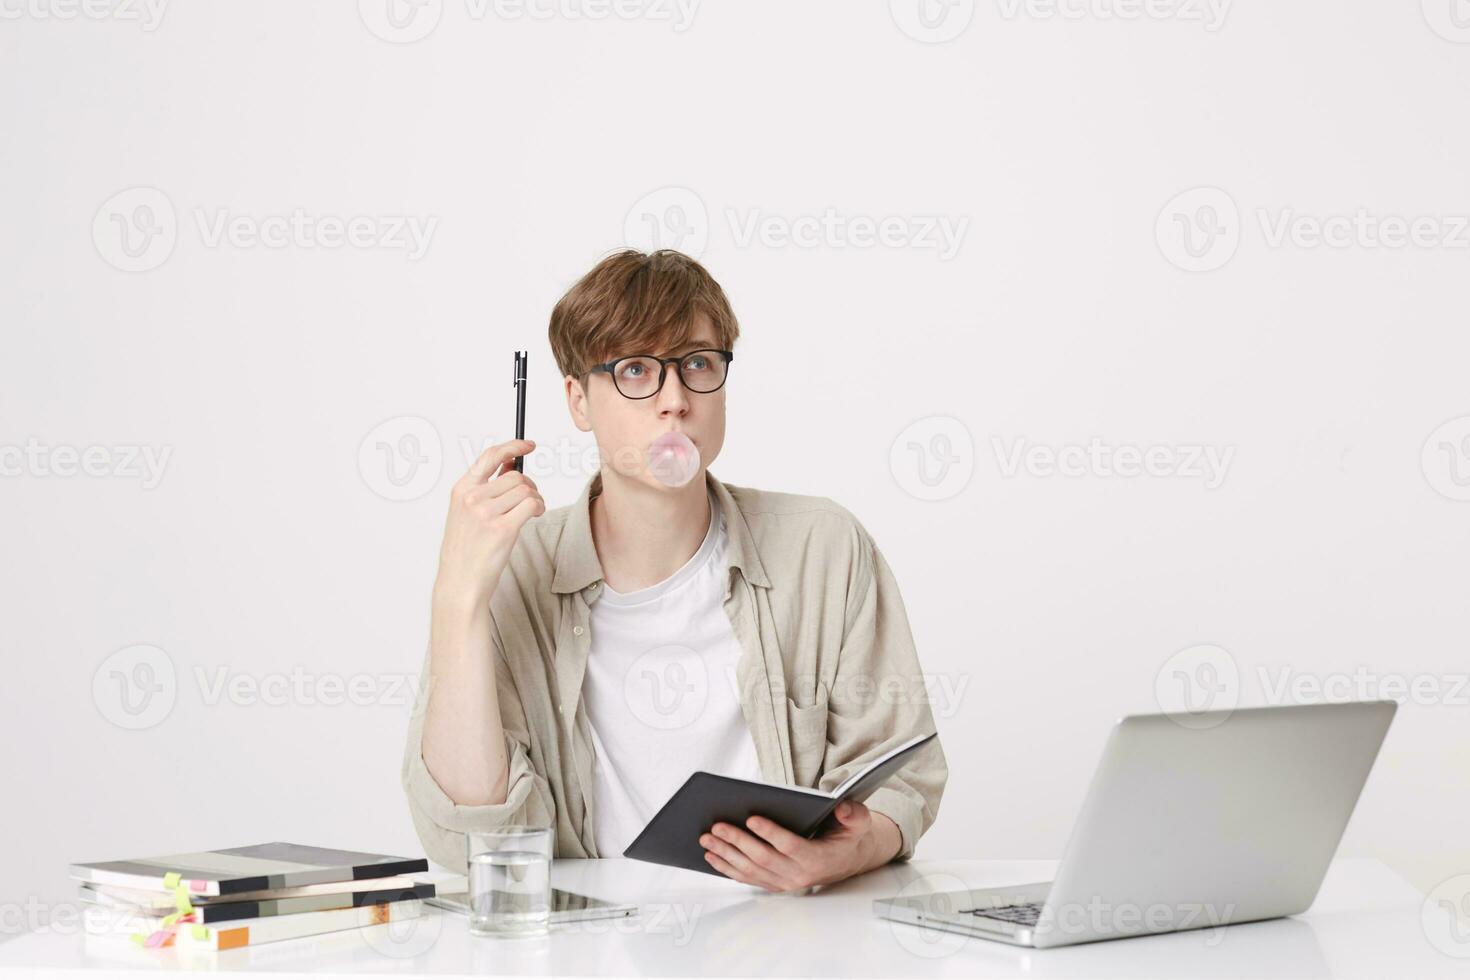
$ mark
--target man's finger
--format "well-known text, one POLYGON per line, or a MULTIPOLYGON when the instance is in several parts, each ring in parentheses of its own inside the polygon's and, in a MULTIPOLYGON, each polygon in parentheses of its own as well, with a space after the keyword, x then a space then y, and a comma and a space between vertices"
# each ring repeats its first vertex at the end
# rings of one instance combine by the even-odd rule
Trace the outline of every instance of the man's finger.
POLYGON ((769 872, 758 865, 733 845, 712 835, 707 835, 706 849, 740 872, 751 883, 766 887, 773 887, 779 890, 779 884, 769 872))
POLYGON ((484 482, 506 461, 528 454, 536 446, 533 440, 513 439, 504 443, 493 445, 484 450, 471 466, 467 474, 471 482, 484 482))
POLYGON ((710 831, 716 838, 732 844, 754 864, 764 869, 771 875, 781 877, 795 877, 801 870, 799 864, 748 831, 725 824, 720 834, 710 831))
POLYGON ((839 805, 836 809, 836 815, 841 824, 847 829, 860 831, 865 829, 871 819, 868 809, 864 804, 847 801, 839 805))
POLYGON ((797 860, 802 851, 810 845, 810 841, 790 831, 771 820, 758 816, 752 816, 746 821, 750 831, 762 838, 777 850, 788 857, 797 860))
POLYGON ((716 870, 733 880, 741 883, 758 887, 766 887, 753 881, 747 880, 746 876, 712 851, 705 851, 704 855, 707 863, 716 870))

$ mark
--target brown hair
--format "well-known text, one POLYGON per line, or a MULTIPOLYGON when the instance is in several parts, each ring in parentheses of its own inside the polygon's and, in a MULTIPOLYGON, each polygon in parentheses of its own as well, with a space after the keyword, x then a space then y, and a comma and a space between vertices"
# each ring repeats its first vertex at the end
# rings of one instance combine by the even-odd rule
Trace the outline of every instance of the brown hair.
POLYGON ((603 259, 566 292, 552 311, 549 334, 552 351, 563 375, 583 379, 593 365, 631 354, 663 354, 691 340, 695 317, 702 312, 712 323, 715 344, 719 349, 733 350, 740 329, 723 289, 697 261, 677 251, 666 249, 645 253, 627 248, 603 259))

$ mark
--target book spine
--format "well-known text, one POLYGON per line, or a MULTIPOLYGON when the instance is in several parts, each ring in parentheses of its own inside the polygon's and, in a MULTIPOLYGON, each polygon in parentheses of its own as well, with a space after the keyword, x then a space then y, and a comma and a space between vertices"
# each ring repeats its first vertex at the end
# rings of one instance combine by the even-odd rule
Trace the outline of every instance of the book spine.
POLYGON ((179 946, 184 947, 224 950, 416 918, 422 914, 422 902, 410 900, 352 908, 243 921, 235 926, 194 925, 179 930, 179 946))

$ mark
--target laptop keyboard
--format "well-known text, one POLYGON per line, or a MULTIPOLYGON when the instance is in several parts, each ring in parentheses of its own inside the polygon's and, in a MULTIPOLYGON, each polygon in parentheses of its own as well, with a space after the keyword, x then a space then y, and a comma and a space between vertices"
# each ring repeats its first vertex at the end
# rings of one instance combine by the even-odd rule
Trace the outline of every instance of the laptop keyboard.
POLYGON ((1042 907, 1042 903, 1023 903, 984 909, 979 908, 961 911, 980 917, 990 918, 1022 926, 1035 926, 1038 921, 1042 907))

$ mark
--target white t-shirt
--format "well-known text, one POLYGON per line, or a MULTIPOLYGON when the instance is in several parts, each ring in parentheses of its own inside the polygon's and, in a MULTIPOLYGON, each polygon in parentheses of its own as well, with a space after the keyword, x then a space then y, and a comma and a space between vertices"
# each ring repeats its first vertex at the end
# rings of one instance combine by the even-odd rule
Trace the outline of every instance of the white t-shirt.
POLYGON ((590 650, 583 691, 595 751, 593 805, 595 843, 601 857, 619 857, 657 811, 696 769, 755 781, 762 778, 755 746, 737 697, 736 666, 742 652, 723 606, 728 570, 726 555, 728 536, 716 497, 710 494, 711 524, 699 549, 684 566, 663 582, 631 593, 617 593, 603 584, 590 603, 590 650))

